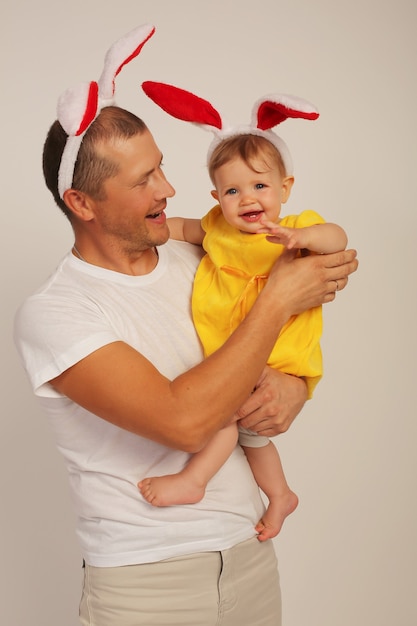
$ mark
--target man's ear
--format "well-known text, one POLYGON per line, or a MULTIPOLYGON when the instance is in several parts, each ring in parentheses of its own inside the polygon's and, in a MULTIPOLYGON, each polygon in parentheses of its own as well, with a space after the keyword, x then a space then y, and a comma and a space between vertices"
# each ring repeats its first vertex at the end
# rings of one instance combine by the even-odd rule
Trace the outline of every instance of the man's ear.
POLYGON ((294 176, 286 176, 282 181, 281 202, 284 203, 287 201, 290 195, 292 187, 294 183, 294 176))
POLYGON ((88 195, 75 189, 69 189, 64 192, 63 199, 67 207, 74 217, 82 221, 90 221, 95 216, 91 208, 91 201, 88 195))
POLYGON ((218 193, 215 189, 211 191, 211 194, 214 199, 218 202, 219 200, 218 193))

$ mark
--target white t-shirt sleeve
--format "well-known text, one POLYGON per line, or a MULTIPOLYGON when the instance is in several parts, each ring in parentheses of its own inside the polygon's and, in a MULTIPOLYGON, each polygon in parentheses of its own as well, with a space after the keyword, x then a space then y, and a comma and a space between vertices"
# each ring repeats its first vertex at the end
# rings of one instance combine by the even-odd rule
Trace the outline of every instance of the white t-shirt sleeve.
POLYGON ((119 339, 116 333, 103 317, 94 302, 89 302, 85 299, 65 297, 49 299, 48 292, 34 295, 25 302, 17 313, 15 321, 15 330, 16 344, 36 396, 59 396, 48 383, 54 378, 76 363, 96 350, 119 339), (36 320, 37 324, 32 324, 31 320, 36 320))

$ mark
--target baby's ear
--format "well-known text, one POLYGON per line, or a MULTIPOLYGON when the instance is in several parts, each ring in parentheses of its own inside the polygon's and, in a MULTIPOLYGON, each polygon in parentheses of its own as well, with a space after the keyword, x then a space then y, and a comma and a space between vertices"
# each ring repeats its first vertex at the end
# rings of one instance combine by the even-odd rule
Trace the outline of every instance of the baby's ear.
POLYGON ((291 190, 294 183, 294 176, 286 176, 282 181, 281 202, 283 203, 287 202, 287 201, 290 196, 291 190))
POLYGON ((219 201, 218 193, 215 189, 211 191, 211 194, 213 198, 217 201, 219 201))

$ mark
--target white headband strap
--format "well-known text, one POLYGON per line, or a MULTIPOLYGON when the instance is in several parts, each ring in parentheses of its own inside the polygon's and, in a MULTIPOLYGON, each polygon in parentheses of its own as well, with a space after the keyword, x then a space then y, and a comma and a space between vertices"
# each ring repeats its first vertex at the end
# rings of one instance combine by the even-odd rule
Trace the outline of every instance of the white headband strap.
POLYGON ((67 139, 61 159, 58 175, 58 189, 61 199, 63 199, 64 192, 72 186, 75 164, 84 134, 78 135, 69 135, 67 139))

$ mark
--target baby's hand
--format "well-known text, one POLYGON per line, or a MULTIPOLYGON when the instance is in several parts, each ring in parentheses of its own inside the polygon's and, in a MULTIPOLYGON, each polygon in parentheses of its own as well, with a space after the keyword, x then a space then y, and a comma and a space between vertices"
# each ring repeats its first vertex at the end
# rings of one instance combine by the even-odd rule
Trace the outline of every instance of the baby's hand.
POLYGON ((304 235, 304 228, 293 228, 280 226, 280 225, 268 220, 261 220, 262 227, 258 232, 267 234, 267 240, 273 243, 278 243, 284 246, 288 249, 301 249, 307 247, 304 235))

